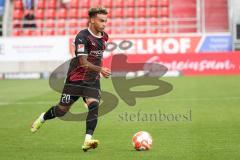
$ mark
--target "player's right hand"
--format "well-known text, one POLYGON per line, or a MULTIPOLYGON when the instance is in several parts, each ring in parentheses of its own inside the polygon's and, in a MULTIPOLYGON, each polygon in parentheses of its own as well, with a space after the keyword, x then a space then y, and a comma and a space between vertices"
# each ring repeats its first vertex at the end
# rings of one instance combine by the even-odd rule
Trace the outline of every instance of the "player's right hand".
POLYGON ((108 78, 109 78, 109 77, 111 74, 111 70, 108 68, 102 67, 101 72, 101 74, 104 76, 102 77, 108 78))

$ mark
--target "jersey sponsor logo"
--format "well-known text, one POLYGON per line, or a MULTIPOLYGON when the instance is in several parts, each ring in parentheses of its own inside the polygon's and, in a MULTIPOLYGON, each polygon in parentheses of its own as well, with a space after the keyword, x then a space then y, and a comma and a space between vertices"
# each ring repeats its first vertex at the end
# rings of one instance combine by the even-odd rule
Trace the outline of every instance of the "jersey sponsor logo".
POLYGON ((84 48, 84 44, 78 44, 77 49, 78 52, 84 52, 85 51, 84 48))
POLYGON ((91 50, 90 55, 93 55, 99 57, 103 55, 104 51, 105 50, 98 50, 96 51, 92 51, 91 50))

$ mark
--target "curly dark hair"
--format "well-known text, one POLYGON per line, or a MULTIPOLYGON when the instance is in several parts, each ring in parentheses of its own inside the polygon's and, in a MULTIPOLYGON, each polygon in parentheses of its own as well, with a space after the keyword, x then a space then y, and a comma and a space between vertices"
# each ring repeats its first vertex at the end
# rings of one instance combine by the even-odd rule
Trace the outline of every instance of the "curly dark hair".
POLYGON ((107 15, 108 13, 106 9, 107 8, 101 7, 92 7, 94 8, 90 8, 88 12, 89 19, 90 18, 94 17, 98 14, 102 14, 107 15))

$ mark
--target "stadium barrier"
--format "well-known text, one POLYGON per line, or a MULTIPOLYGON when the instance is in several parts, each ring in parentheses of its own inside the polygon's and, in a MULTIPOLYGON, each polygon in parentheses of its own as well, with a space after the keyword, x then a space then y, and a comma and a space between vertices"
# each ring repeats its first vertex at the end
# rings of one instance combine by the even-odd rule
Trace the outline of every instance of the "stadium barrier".
MULTIPOLYGON (((169 55, 165 54, 157 55, 127 55, 127 62, 117 60, 119 63, 114 65, 114 71, 119 73, 124 72, 127 70, 133 74, 135 71, 136 75, 140 71, 153 73, 157 71, 161 70, 160 66, 154 64, 161 64, 168 68, 171 73, 169 76, 177 76, 182 75, 186 76, 199 75, 221 75, 240 74, 240 52, 221 52, 217 53, 213 52, 208 53, 194 54, 195 53, 181 54, 173 54, 169 55), (138 63, 143 64, 137 68, 132 67, 130 64, 136 64, 138 63)), ((105 59, 105 66, 111 67, 111 63, 113 59, 112 56, 105 59)))
MULTIPOLYGON (((232 52, 232 38, 230 33, 218 33, 216 34, 193 34, 155 35, 116 35, 111 37, 107 46, 107 50, 104 54, 104 65, 111 67, 111 61, 113 56, 119 54, 123 54, 127 56, 128 62, 134 63, 138 62, 145 63, 161 63, 168 67, 172 74, 173 75, 198 75, 221 74, 239 74, 238 61, 234 60, 238 58, 238 52, 232 52)), ((32 73, 36 72, 45 74, 53 71, 58 66, 64 62, 74 57, 74 50, 72 45, 73 37, 65 36, 58 36, 54 37, 12 37, 0 39, 0 74, 13 73, 32 73)), ((3 75, 2 77, 7 77, 3 75)))

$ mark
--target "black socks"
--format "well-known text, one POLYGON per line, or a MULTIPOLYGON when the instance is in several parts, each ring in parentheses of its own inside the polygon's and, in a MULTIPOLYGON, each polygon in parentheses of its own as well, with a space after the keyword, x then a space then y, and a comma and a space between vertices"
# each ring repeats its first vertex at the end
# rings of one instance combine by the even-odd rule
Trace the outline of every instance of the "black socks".
MULTIPOLYGON (((94 135, 93 134, 93 133, 96 127, 98 119, 98 111, 99 103, 97 102, 94 102, 90 103, 88 107, 89 111, 86 119, 86 134, 94 135)), ((52 119, 56 117, 60 117, 65 115, 66 111, 60 110, 58 106, 54 106, 52 107, 45 113, 43 117, 45 121, 46 120, 52 119)))
POLYGON ((94 135, 93 134, 93 133, 96 127, 98 119, 97 120, 98 116, 98 107, 99 103, 97 102, 93 102, 89 104, 88 108, 89 110, 86 121, 86 134, 94 135))
POLYGON ((52 107, 45 113, 43 117, 45 121, 46 120, 52 119, 56 117, 55 112, 55 107, 57 106, 54 106, 52 107))

